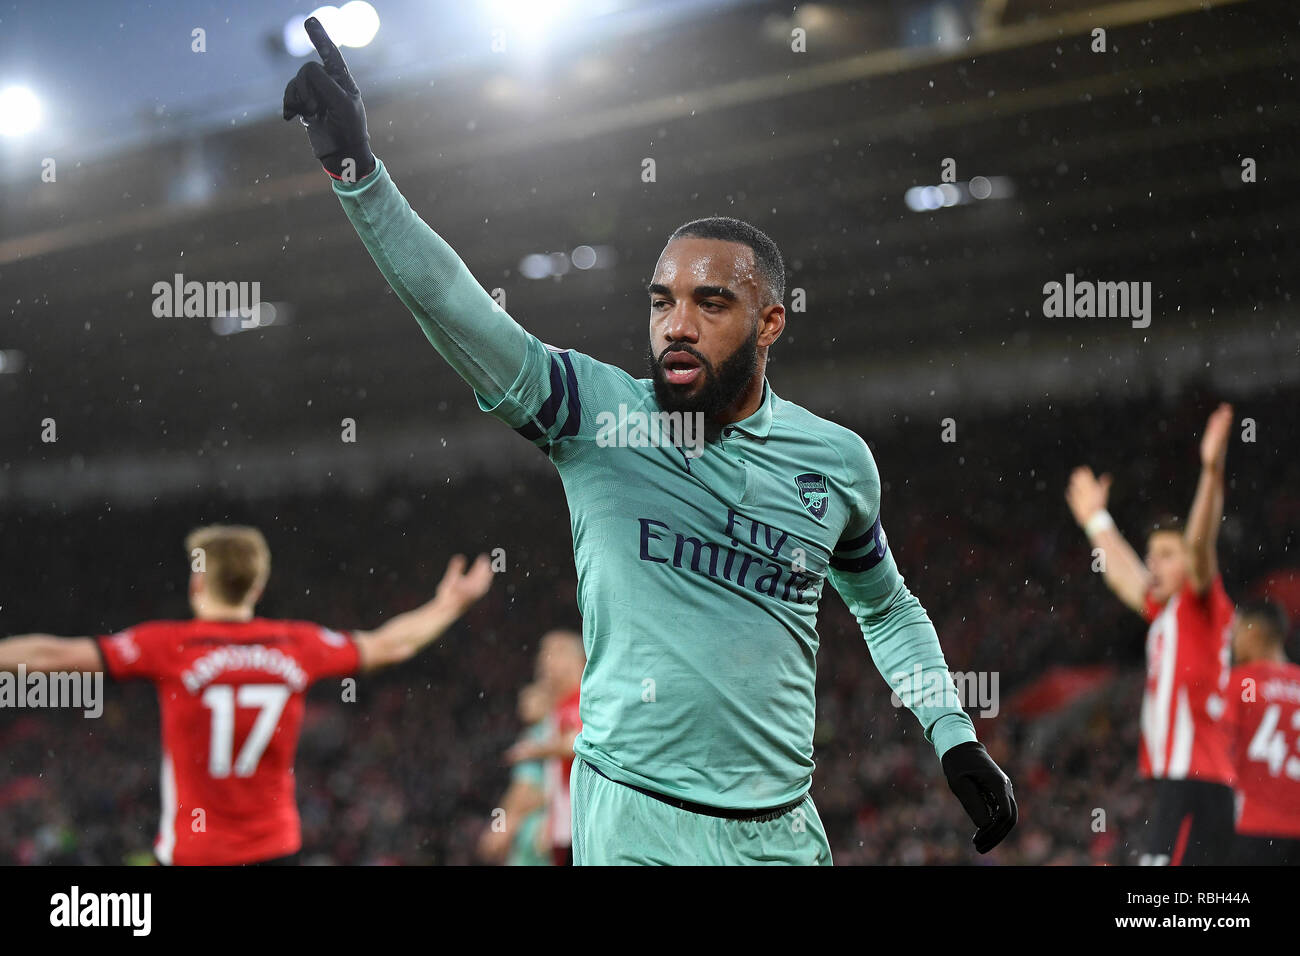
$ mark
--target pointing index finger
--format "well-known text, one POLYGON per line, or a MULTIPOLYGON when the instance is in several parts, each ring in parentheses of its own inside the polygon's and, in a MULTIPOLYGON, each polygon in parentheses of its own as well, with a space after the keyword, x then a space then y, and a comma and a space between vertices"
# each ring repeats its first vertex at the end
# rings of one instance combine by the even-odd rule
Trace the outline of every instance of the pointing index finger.
POLYGON ((331 75, 335 74, 336 68, 346 72, 346 65, 340 52, 322 25, 316 17, 309 17, 304 24, 304 29, 319 55, 326 69, 331 75))

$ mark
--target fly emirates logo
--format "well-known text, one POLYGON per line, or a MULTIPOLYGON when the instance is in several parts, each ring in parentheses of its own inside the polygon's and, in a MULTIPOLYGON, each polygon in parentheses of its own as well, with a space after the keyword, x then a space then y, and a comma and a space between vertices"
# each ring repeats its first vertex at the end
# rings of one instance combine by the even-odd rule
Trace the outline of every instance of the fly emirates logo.
POLYGON ((730 538, 730 546, 674 531, 668 523, 650 518, 639 518, 639 556, 642 560, 717 578, 786 602, 816 605, 820 597, 824 571, 809 570, 807 549, 797 546, 788 549, 788 556, 782 554, 782 547, 791 540, 787 532, 740 515, 729 509, 724 533, 730 538), (742 541, 748 541, 749 549, 740 549, 742 541))

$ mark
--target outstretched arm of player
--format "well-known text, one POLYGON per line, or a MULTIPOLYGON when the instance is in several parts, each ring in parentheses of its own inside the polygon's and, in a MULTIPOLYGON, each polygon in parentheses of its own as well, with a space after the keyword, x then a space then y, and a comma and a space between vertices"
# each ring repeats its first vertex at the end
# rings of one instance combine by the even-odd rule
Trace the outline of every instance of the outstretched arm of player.
POLYGON ((97 672, 103 669, 103 660, 91 637, 60 637, 44 634, 27 634, 0 640, 0 671, 16 671, 21 664, 30 672, 97 672))
POLYGON ((1104 556, 1103 577, 1107 585, 1125 605, 1139 614, 1144 612, 1146 595, 1151 585, 1151 575, 1143 561, 1118 530, 1106 507, 1112 480, 1110 474, 1103 474, 1099 480, 1088 466, 1080 466, 1071 475, 1065 497, 1075 519, 1094 546, 1101 549, 1104 556))
POLYGON ((1224 494, 1226 457, 1233 412, 1231 405, 1222 402, 1209 417, 1201 444, 1200 453, 1202 468, 1193 502, 1186 525, 1185 538, 1189 555, 1189 576, 1192 587, 1199 594, 1204 594, 1218 574, 1217 553, 1217 538, 1224 511, 1224 494))
MULTIPOLYGON (((453 249, 415 213, 393 183, 383 164, 371 154, 360 95, 340 52, 314 17, 304 24, 324 63, 306 63, 284 91, 283 115, 286 120, 301 115, 316 156, 335 179, 334 189, 364 244, 394 291, 416 318, 430 343, 492 408, 519 382, 540 379, 537 389, 543 388, 551 375, 544 346, 514 321, 482 288, 453 249), (355 181, 347 181, 349 171, 355 172, 355 181)), ((539 394, 535 404, 542 405, 550 390, 539 394)))
POLYGON ((373 631, 355 633, 354 637, 359 650, 361 671, 369 671, 408 660, 441 635, 490 589, 493 575, 488 557, 481 554, 467 572, 465 557, 456 554, 450 561, 434 598, 420 607, 396 616, 373 631))

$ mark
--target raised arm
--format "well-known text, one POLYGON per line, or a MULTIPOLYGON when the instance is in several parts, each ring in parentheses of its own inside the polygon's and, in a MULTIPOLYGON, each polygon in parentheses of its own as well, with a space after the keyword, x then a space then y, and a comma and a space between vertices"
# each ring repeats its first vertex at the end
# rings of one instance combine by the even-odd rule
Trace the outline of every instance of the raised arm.
POLYGON ((1204 594, 1218 574, 1216 546, 1219 529, 1223 517, 1226 456, 1233 412, 1231 405, 1222 402, 1209 417, 1200 447, 1201 471, 1196 491, 1186 525, 1185 536, 1189 557, 1189 576, 1191 585, 1198 594, 1204 594))
POLYGON ((1144 612, 1146 595, 1151 585, 1151 575, 1143 561, 1118 530, 1106 507, 1112 479, 1108 473, 1097 478, 1090 467, 1080 466, 1072 472, 1065 496, 1074 518, 1094 546, 1100 548, 1104 554, 1103 575, 1105 582, 1124 604, 1140 615, 1144 612))
POLYGON ((549 396, 550 369, 544 346, 514 321, 479 284, 453 249, 413 211, 370 149, 362 100, 340 52, 314 17, 304 25, 323 61, 306 63, 284 91, 283 118, 303 117, 315 155, 335 180, 334 189, 365 246, 396 294, 414 315, 430 342, 491 408, 522 380, 539 379, 537 406, 549 396))
POLYGON ((465 557, 457 555, 450 560, 435 597, 424 605, 394 617, 373 631, 354 633, 360 656, 361 671, 369 671, 408 660, 441 635, 490 589, 493 575, 488 557, 481 554, 467 572, 465 557))
POLYGON ((0 640, 0 671, 14 672, 22 664, 29 672, 97 672, 103 670, 103 661, 91 637, 60 637, 44 634, 27 634, 0 640))

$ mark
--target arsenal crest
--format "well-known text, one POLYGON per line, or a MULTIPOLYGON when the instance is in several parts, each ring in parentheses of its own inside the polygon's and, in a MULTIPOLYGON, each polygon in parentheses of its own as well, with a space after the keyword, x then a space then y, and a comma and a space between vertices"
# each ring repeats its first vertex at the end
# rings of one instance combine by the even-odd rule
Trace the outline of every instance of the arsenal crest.
POLYGON ((795 477, 797 487, 801 501, 812 516, 821 521, 826 514, 829 494, 827 490, 826 479, 823 475, 812 473, 805 473, 795 477))

